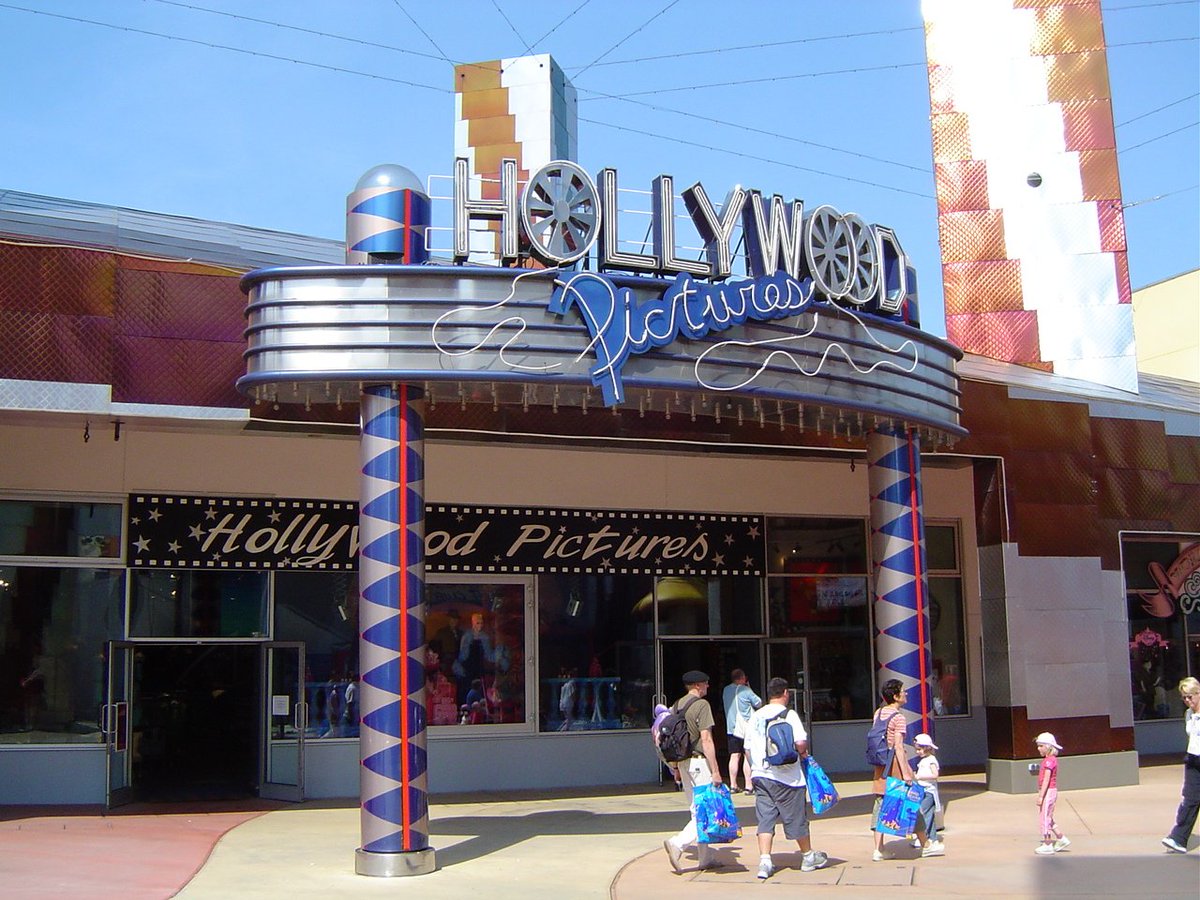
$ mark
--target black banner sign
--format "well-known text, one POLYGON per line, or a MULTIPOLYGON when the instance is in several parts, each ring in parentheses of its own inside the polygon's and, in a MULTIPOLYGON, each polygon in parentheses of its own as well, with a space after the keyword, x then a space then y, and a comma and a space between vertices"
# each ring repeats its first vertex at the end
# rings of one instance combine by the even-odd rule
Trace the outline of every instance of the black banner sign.
MULTIPOLYGON (((762 516, 687 512, 569 509, 430 504, 426 508, 426 569, 431 573, 607 573, 710 576, 763 574, 765 563, 762 516)), ((239 498, 130 494, 126 558, 133 567, 304 570, 353 570, 358 567, 358 503, 349 501, 282 498, 239 498)))
POLYGON ((762 517, 749 515, 643 511, 440 505, 427 506, 426 535, 426 570, 433 572, 484 573, 606 573, 713 576, 722 575, 762 575, 765 565, 762 517))
POLYGON ((135 494, 129 496, 129 520, 127 532, 127 561, 134 567, 315 570, 353 570, 357 568, 358 539, 358 502, 279 498, 233 498, 135 494))

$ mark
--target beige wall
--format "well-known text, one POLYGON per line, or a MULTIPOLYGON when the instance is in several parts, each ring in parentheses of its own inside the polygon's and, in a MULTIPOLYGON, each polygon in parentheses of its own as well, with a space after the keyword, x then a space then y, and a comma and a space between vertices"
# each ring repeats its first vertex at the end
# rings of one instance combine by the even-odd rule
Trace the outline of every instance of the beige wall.
POLYGON ((1200 269, 1143 288, 1133 293, 1134 323, 1137 346, 1137 365, 1140 372, 1177 378, 1200 383, 1200 269))

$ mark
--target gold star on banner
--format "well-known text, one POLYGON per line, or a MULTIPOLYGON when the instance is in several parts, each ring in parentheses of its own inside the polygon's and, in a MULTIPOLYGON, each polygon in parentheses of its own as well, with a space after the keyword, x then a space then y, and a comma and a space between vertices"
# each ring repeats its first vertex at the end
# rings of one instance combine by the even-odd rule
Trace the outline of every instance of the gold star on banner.
POLYGON ((181 545, 176 541, 171 541, 168 545, 169 552, 176 554, 180 551, 181 545))
POLYGON ((149 518, 152 522, 156 522, 162 517, 162 513, 157 509, 152 509, 154 510, 150 510, 148 514, 149 518))
POLYGON ((281 514, 277 511, 272 511, 268 516, 270 523, 278 523, 281 518, 281 514))
POLYGON ((139 539, 133 543, 137 548, 139 553, 144 552, 148 552, 150 541, 143 536, 139 536, 139 539))
POLYGON ((205 510, 205 518, 209 520, 215 519, 217 515, 217 511, 211 507, 205 510))
POLYGON ((193 526, 189 526, 189 536, 196 540, 200 540, 204 534, 204 530, 201 523, 193 526))

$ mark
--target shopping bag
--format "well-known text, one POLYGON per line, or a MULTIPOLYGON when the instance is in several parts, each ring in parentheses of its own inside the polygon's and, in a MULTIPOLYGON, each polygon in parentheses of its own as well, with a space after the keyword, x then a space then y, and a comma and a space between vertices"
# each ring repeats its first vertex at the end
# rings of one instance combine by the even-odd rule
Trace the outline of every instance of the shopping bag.
POLYGON ((831 809, 839 800, 838 792, 821 765, 812 756, 805 756, 802 761, 804 768, 809 800, 814 814, 819 815, 831 809))
POLYGON ((926 790, 917 783, 909 784, 900 779, 888 776, 880 807, 877 829, 882 832, 900 836, 905 836, 915 833, 919 808, 926 790))
POLYGON ((724 843, 734 841, 741 837, 742 832, 728 787, 723 784, 719 785, 710 784, 694 788, 693 799, 696 810, 696 818, 699 843, 724 843))

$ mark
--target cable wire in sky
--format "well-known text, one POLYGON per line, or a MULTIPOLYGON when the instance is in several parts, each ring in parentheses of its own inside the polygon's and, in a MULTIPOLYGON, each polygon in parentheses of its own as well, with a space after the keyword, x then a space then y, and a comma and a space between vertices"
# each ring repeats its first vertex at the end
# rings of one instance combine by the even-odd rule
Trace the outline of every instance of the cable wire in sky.
POLYGON ((524 47, 527 54, 532 56, 532 48, 519 31, 500 6, 497 0, 492 0, 493 6, 508 26, 524 47))
POLYGON ((530 45, 530 50, 536 47, 544 41, 560 27, 573 17, 591 2, 591 0, 584 0, 578 6, 561 19, 544 34, 530 45))
POLYGON ((931 200, 936 199, 930 194, 817 169, 779 160, 697 142, 669 135, 637 129, 596 120, 579 117, 578 121, 670 142, 766 163, 844 181, 861 184, 931 200))
MULTIPOLYGON (((862 67, 773 76, 751 79, 683 86, 670 88, 664 88, 624 93, 625 97, 641 96, 697 90, 718 87, 725 87, 793 80, 831 75, 848 74, 919 67, 926 67, 924 62, 901 63, 867 67, 862 67)), ((581 98, 585 100, 597 98, 581 98)))
POLYGON ((1118 155, 1121 155, 1189 129, 1194 128, 1200 125, 1200 120, 1196 121, 1148 139, 1128 147, 1118 149, 1118 155))
POLYGON ((387 76, 258 51, 144 29, 33 9, 7 3, 0 3, 0 8, 30 13, 47 17, 164 39, 289 63, 307 67, 353 75, 444 93, 452 93, 449 89, 393 77, 387 76))
POLYGON ((686 51, 677 53, 609 61, 591 64, 600 67, 682 58, 686 57, 762 49, 806 43, 871 36, 876 36, 923 30, 922 26, 912 26, 902 28, 863 32, 838 34, 746 45, 741 45, 703 50, 686 51))
POLYGON ((402 47, 374 42, 284 23, 247 16, 174 0, 149 0, 161 4, 252 23, 266 25, 285 30, 356 44, 361 46, 377 48, 437 61, 447 61, 446 55, 436 55, 402 47))
POLYGON ((429 33, 428 34, 417 19, 412 16, 400 2, 400 0, 393 0, 394 3, 430 43, 441 56, 441 60, 450 61, 449 58, 429 33))
POLYGON ((581 75, 590 68, 616 49, 627 40, 638 33, 677 4, 680 0, 671 0, 668 4, 632 31, 627 34, 576 73, 576 75, 581 75))
POLYGON ((813 141, 808 140, 743 124, 731 122, 713 117, 674 108, 661 106, 621 96, 590 90, 588 93, 600 94, 603 98, 612 99, 644 107, 659 112, 673 114, 739 130, 852 156, 925 174, 931 174, 932 169, 928 166, 921 167, 813 141))
POLYGON ((1122 204, 1121 209, 1124 210, 1144 205, 1184 193, 1200 189, 1200 183, 1137 201, 1122 204))
POLYGON ((1119 128, 1149 116, 1198 97, 1200 93, 1193 93, 1189 95, 1168 103, 1164 105, 1148 111, 1116 124, 1114 127, 1119 128))

